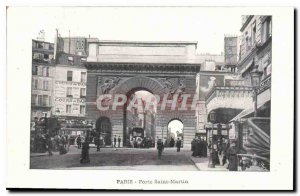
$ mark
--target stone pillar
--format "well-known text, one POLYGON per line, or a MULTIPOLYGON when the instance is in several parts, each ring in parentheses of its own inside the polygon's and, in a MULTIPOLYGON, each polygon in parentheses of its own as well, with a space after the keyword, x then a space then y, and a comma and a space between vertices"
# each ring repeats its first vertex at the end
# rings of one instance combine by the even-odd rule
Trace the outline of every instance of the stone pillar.
MULTIPOLYGON (((112 131, 111 140, 113 145, 113 140, 115 135, 116 137, 117 140, 119 136, 121 137, 121 142, 120 146, 123 147, 123 136, 124 132, 123 115, 123 108, 119 108, 111 114, 112 131)), ((118 141, 116 143, 116 145, 118 145, 118 141)))

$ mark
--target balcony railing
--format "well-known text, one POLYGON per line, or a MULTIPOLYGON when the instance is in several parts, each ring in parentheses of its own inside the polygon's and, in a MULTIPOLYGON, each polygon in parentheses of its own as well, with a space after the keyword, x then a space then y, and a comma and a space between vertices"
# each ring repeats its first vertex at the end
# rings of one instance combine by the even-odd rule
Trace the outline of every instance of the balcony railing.
POLYGON ((237 96, 242 97, 252 95, 252 87, 238 86, 216 86, 207 94, 206 101, 207 103, 215 97, 232 97, 237 96))

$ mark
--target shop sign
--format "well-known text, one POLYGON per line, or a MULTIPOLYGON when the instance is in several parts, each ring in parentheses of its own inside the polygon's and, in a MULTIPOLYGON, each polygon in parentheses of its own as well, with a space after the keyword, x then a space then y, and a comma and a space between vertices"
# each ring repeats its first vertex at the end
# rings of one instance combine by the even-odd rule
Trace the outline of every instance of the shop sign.
POLYGON ((271 77, 268 77, 268 78, 261 82, 257 93, 259 94, 260 93, 271 87, 271 77))
POLYGON ((221 135, 228 135, 228 134, 227 130, 222 130, 221 133, 221 135))
POLYGON ((229 131, 229 139, 236 139, 236 134, 235 125, 233 122, 229 125, 231 125, 231 129, 229 131))

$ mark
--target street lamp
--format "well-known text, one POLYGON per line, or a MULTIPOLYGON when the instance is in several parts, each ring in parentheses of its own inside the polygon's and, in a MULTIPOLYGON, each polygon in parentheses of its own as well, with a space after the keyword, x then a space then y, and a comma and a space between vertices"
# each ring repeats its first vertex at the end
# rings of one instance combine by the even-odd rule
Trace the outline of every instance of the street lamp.
POLYGON ((260 84, 260 80, 261 78, 262 72, 258 70, 258 65, 256 65, 254 69, 250 72, 251 80, 251 84, 253 88, 253 93, 254 109, 254 117, 257 117, 257 91, 260 84))
POLYGON ((206 128, 209 135, 207 135, 209 139, 210 144, 209 151, 209 158, 208 167, 211 168, 215 168, 215 165, 212 158, 213 154, 213 123, 209 122, 208 121, 206 128))
POLYGON ((215 121, 216 123, 216 112, 214 110, 210 112, 210 114, 209 118, 210 122, 214 123, 215 121))

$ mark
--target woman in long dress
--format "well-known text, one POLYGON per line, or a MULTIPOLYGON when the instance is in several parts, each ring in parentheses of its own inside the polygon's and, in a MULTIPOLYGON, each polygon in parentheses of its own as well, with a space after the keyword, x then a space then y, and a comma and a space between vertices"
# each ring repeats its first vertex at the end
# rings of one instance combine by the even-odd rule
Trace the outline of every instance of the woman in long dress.
POLYGON ((230 146, 227 151, 227 155, 226 155, 228 162, 228 167, 229 171, 238 171, 238 158, 237 156, 238 152, 238 148, 236 146, 236 142, 232 142, 230 146))

